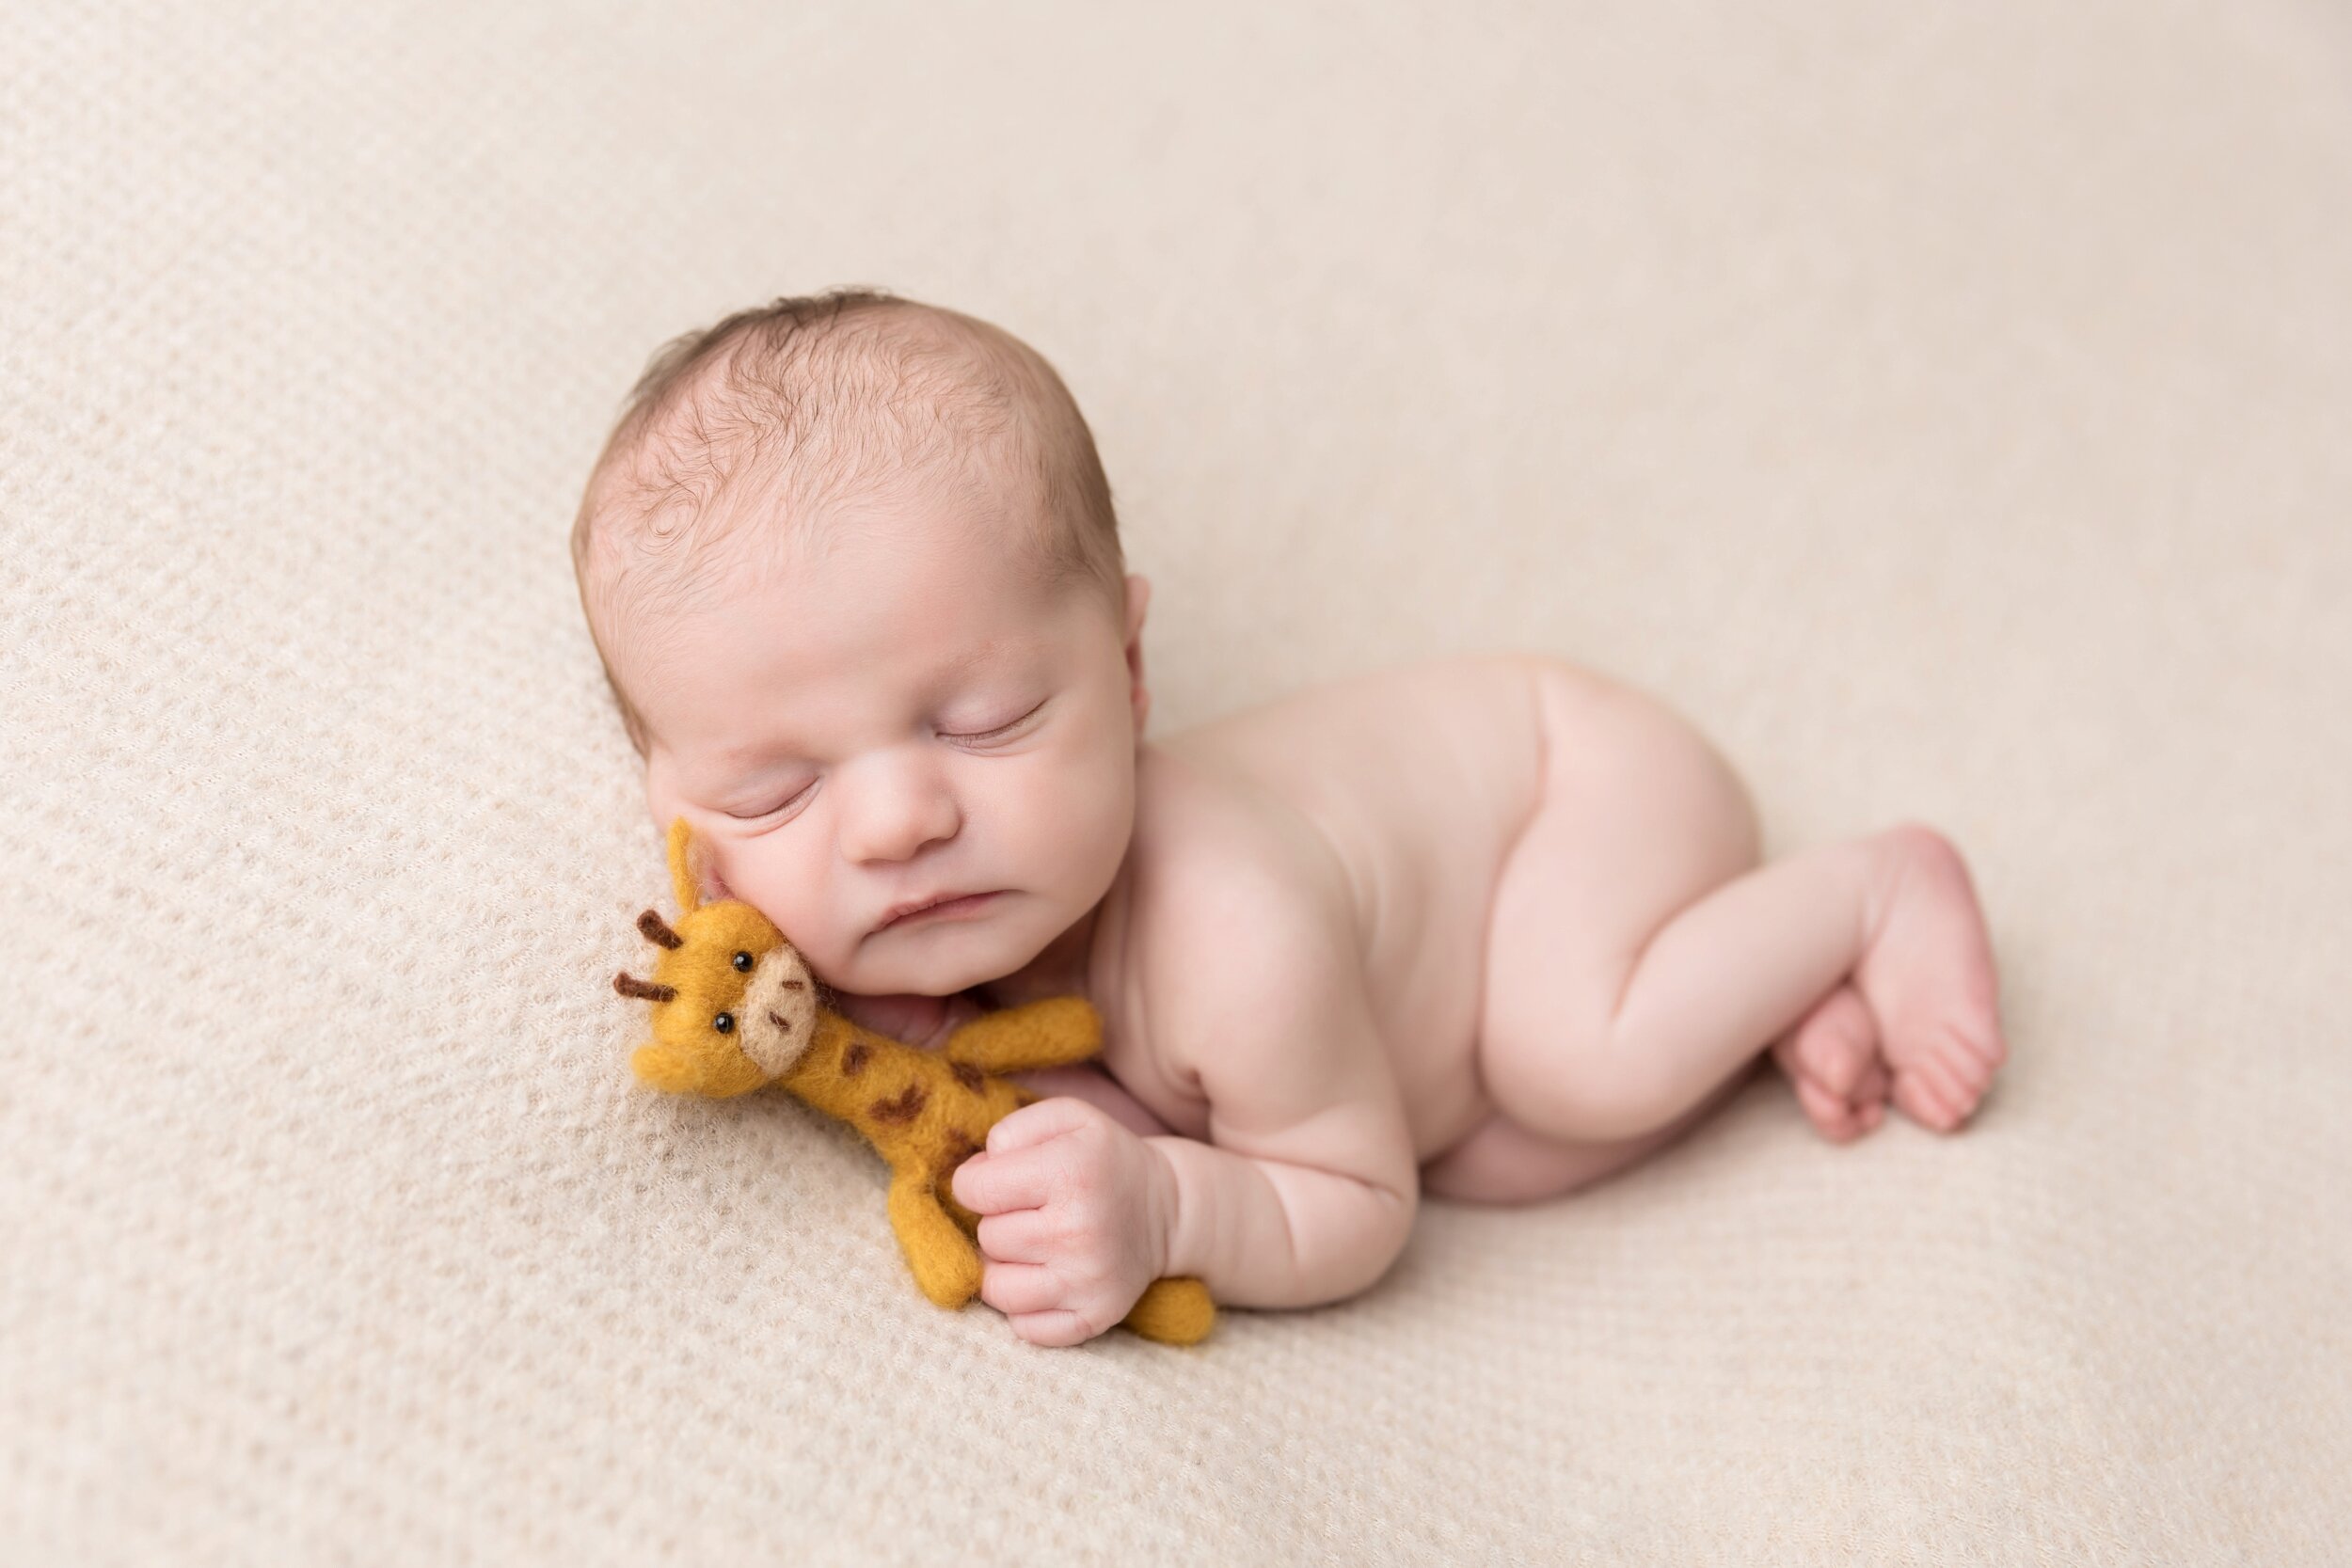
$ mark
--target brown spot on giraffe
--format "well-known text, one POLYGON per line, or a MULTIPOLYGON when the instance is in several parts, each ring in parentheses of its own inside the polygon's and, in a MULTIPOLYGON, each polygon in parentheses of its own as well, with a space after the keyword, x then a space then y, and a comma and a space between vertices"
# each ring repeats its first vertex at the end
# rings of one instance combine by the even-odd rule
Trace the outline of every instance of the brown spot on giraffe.
POLYGON ((950 1170, 983 1148, 984 1145, 974 1138, 962 1128, 953 1128, 946 1134, 945 1142, 947 1166, 950 1170))
POLYGON ((851 1042, 843 1052, 840 1069, 844 1077, 854 1077, 861 1071, 872 1054, 871 1049, 862 1038, 851 1042))
POLYGON ((967 1090, 977 1092, 982 1087, 984 1076, 980 1069, 969 1063, 959 1061, 954 1061, 949 1064, 950 1070, 958 1083, 967 1090))
POLYGON ((897 1100, 880 1099, 868 1104, 868 1115, 881 1123, 913 1121, 929 1100, 928 1090, 919 1083, 910 1083, 897 1100))

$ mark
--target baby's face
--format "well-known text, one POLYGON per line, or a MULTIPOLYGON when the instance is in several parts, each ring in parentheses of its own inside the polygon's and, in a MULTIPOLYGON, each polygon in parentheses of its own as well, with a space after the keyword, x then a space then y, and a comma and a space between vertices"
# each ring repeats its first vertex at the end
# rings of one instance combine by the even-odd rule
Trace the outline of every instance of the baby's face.
POLYGON ((723 891, 766 913, 827 983, 853 993, 948 994, 1016 972, 1089 911, 1113 881, 1133 832, 1136 752, 1146 705, 1137 648, 1145 584, 1129 577, 1124 627, 1087 586, 1069 585, 1051 600, 1019 570, 1020 552, 952 525, 944 501, 876 503, 831 533, 829 548, 659 628, 625 631, 627 683, 652 732, 644 785, 659 828, 684 815, 707 841, 723 891), (907 902, 992 893, 971 914, 889 920, 907 902))

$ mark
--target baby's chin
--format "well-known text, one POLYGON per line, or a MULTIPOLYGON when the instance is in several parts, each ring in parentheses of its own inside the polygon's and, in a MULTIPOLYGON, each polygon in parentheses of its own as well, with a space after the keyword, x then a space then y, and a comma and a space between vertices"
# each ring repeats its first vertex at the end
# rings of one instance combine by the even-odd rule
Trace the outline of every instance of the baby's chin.
POLYGON ((826 983, 852 994, 949 996, 1005 978, 1035 959, 1043 946, 1021 941, 1017 932, 985 930, 987 922, 967 922, 871 937, 843 974, 819 974, 826 983))

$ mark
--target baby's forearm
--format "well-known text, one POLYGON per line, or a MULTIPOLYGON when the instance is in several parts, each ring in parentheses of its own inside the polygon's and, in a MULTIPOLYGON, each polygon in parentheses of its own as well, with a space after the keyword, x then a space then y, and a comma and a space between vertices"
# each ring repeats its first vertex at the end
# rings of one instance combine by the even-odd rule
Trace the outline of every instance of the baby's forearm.
POLYGON ((1143 1140, 1168 1161, 1177 1193, 1165 1275, 1199 1276, 1217 1303, 1250 1307, 1307 1307, 1347 1298, 1375 1282, 1399 1255, 1409 1234, 1416 1205, 1404 1196, 1356 1178, 1285 1162, 1254 1159, 1173 1133, 1143 1140))

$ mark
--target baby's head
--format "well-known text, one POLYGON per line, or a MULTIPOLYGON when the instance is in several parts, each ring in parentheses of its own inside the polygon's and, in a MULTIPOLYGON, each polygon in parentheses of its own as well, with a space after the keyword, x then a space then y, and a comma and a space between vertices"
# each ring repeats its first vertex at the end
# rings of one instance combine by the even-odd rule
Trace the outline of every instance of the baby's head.
POLYGON ((828 984, 853 993, 950 993, 1014 973, 1090 911, 1116 878, 1134 827, 1136 752, 1148 707, 1138 641, 1150 585, 1125 572, 1109 488, 1085 420, 1047 361, 1009 334, 977 319, 874 290, 838 290, 744 311, 664 346, 640 381, 591 475, 572 536, 581 604, 634 748, 657 826, 685 816, 708 846, 719 890, 765 912, 828 984), (994 892, 973 917, 885 921, 904 903, 994 892))

